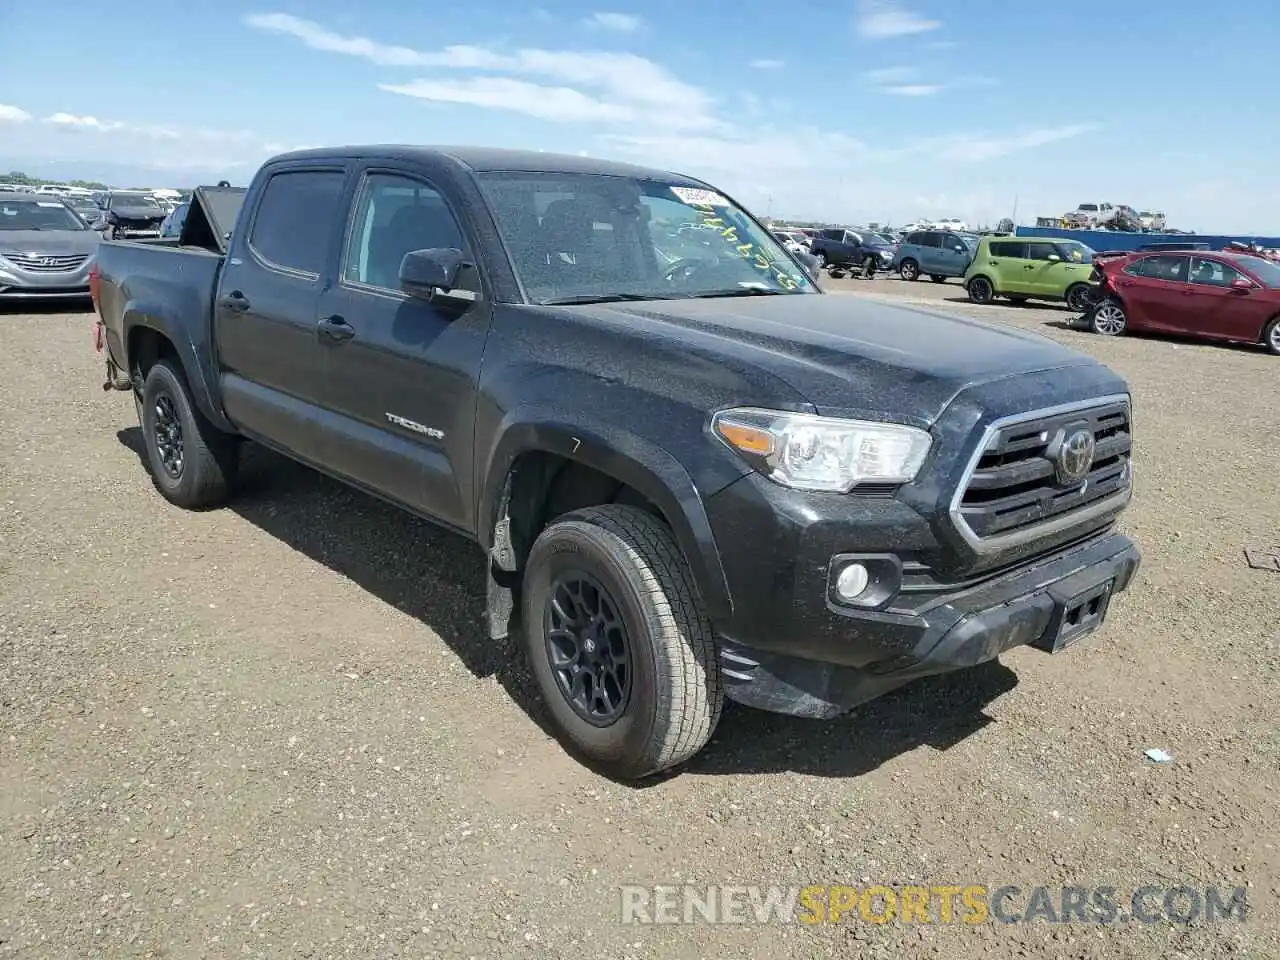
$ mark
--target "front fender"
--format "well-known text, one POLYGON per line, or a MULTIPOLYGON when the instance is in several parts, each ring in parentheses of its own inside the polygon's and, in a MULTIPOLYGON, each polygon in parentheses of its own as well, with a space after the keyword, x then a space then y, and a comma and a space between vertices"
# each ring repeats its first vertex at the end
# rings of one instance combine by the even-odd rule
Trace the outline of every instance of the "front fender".
POLYGON ((618 479, 640 492, 658 507, 670 525, 692 571, 707 612, 713 619, 724 619, 732 614, 732 600, 701 493, 687 471, 671 454, 653 442, 625 430, 607 425, 582 426, 548 411, 531 417, 528 411, 508 413, 489 458, 477 511, 479 540, 489 549, 505 482, 516 459, 525 452, 548 452, 583 464, 618 479))

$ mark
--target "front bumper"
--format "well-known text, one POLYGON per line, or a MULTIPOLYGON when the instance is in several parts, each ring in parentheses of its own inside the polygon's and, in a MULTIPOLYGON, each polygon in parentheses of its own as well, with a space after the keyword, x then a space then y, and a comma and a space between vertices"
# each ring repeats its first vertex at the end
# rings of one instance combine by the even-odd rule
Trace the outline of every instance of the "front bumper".
POLYGON ((1009 565, 958 576, 940 574, 924 561, 937 555, 938 543, 921 516, 893 498, 865 498, 837 519, 820 520, 804 508, 777 511, 778 503, 795 505, 790 493, 759 486, 769 482, 747 477, 744 490, 711 498, 709 512, 734 600, 734 616, 717 626, 727 695, 739 702, 766 710, 810 717, 832 717, 915 679, 981 664, 1016 646, 1029 645, 1052 651, 1057 637, 1072 630, 1064 616, 1083 603, 1090 617, 1075 633, 1090 633, 1105 620, 1110 598, 1128 588, 1141 562, 1135 542, 1113 531, 1111 520, 1009 565), (863 559, 875 569, 887 570, 898 586, 875 607, 863 608, 840 602, 831 591, 835 570, 842 558, 863 559), (746 527, 745 503, 761 505, 760 493, 775 506, 772 525, 759 515, 746 527))
POLYGON ((0 299, 23 300, 42 300, 89 296, 89 276, 93 261, 91 257, 82 264, 71 270, 29 271, 6 262, 0 262, 0 299))

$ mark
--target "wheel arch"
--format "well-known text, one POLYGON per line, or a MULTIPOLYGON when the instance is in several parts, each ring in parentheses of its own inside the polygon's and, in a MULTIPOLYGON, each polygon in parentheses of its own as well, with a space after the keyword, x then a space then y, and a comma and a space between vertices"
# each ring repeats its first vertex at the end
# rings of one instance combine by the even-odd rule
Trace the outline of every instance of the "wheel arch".
POLYGON ((668 524, 690 568, 707 614, 714 619, 726 618, 732 613, 732 602, 701 492, 685 468, 668 452, 652 442, 624 430, 607 428, 586 429, 549 418, 510 425, 495 446, 477 506, 477 534, 490 559, 488 612, 491 637, 505 636, 523 563, 538 534, 554 517, 575 509, 607 503, 627 503, 647 510, 668 524))

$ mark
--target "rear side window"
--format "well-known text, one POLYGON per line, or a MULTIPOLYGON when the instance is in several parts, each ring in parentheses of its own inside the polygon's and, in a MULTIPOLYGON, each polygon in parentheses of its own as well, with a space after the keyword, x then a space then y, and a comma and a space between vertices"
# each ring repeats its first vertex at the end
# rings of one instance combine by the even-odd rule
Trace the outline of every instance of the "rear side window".
POLYGON ((942 244, 942 235, 932 232, 926 232, 920 235, 920 245, 927 247, 940 247, 942 244))
POLYGON ((910 233, 905 239, 904 243, 911 245, 921 245, 923 241, 922 239, 924 235, 921 233, 910 233))
POLYGON ((1027 244, 1023 242, 1016 242, 1004 241, 990 243, 990 256, 995 257, 1002 257, 1016 259, 1027 259, 1027 244))
POLYGON ((1135 276, 1171 282, 1187 282, 1189 258, 1185 256, 1169 255, 1161 255, 1142 258, 1125 268, 1125 272, 1135 276))
POLYGON ((308 171, 278 172, 268 180, 255 215, 249 238, 250 247, 257 256, 273 266, 318 276, 322 273, 335 227, 337 208, 341 198, 345 177, 342 171, 308 171))

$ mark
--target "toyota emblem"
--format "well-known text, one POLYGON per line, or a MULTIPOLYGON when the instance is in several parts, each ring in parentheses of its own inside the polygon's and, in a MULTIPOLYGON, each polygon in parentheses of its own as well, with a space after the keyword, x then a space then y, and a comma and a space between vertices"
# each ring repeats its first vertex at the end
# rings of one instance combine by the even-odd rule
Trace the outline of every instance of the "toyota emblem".
POLYGON ((1096 442, 1094 434, 1088 429, 1078 428, 1066 434, 1058 448, 1055 460, 1055 471, 1059 483, 1066 486, 1078 484, 1086 478, 1093 465, 1096 442))

